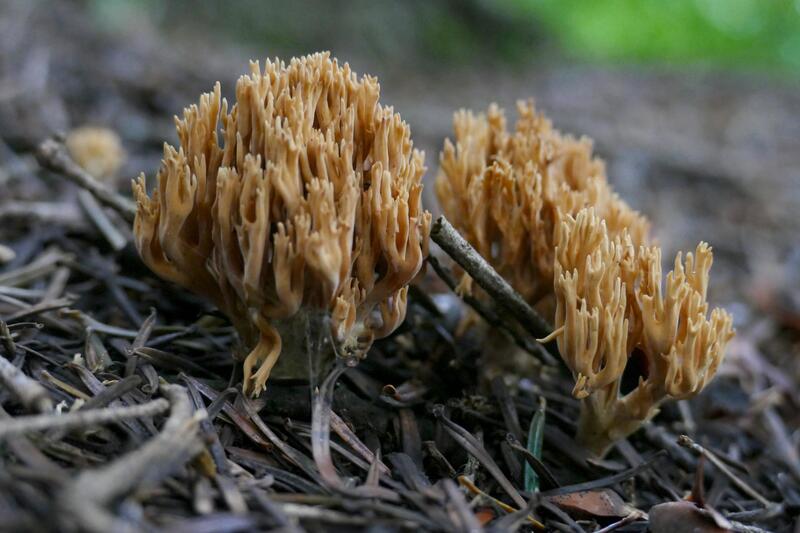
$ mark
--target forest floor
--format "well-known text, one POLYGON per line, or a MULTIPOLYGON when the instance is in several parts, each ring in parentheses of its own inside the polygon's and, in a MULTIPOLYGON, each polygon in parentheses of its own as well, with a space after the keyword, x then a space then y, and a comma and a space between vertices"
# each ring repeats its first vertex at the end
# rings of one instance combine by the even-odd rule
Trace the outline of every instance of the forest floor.
MULTIPOLYGON (((382 77, 382 101, 392 104, 410 124, 415 141, 427 152, 428 180, 437 174, 437 153, 451 131, 454 108, 482 109, 497 100, 513 118, 514 100, 533 96, 561 130, 592 136, 618 193, 650 218, 666 257, 706 239, 716 251, 709 300, 732 311, 738 333, 715 380, 695 399, 668 405, 640 431, 618 443, 605 460, 593 460, 572 440, 579 403, 571 397, 572 378, 558 369, 541 369, 532 376, 487 379, 486 366, 503 355, 481 327, 461 336, 454 334, 465 308, 429 268, 420 288, 411 291, 407 321, 390 337, 376 343, 366 360, 334 381, 317 375, 317 385, 333 388, 332 403, 320 395, 313 403, 308 382, 274 383, 259 401, 244 400, 235 386, 238 375, 230 353, 236 335, 214 308, 152 275, 139 261, 120 212, 95 206, 61 172, 42 169, 34 154, 42 141, 86 123, 104 125, 119 133, 128 156, 114 189, 129 196, 128 180, 143 170, 151 177, 158 167, 163 142, 175 140, 172 117, 220 79, 226 93, 247 64, 241 50, 232 47, 193 55, 145 27, 135 35, 109 35, 88 24, 72 3, 57 3, 47 10, 20 2, 0 8, 0 365, 11 386, 0 386, 0 531, 115 530, 223 531, 268 530, 508 530, 514 527, 568 531, 685 530, 800 531, 800 216, 800 87, 789 82, 739 74, 623 67, 555 66, 513 70, 493 67, 415 76, 391 72, 382 77), (533 418, 543 421, 541 460, 529 459, 539 470, 539 491, 533 492, 524 449, 533 418), (325 415, 324 433, 331 433, 327 465, 312 455, 312 405, 325 415), (682 501, 691 492, 695 503, 655 508, 659 504, 682 501), (35 413, 44 412, 43 430, 30 426, 35 413)), ((436 213, 435 199, 428 185, 426 203, 436 213)))

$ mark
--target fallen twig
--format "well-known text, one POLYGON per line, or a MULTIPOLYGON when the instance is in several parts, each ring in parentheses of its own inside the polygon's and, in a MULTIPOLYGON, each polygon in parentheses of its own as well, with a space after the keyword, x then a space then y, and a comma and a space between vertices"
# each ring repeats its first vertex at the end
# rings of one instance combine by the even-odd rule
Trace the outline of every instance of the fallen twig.
POLYGON ((13 436, 51 429, 72 430, 77 428, 88 427, 133 418, 151 416, 166 411, 169 407, 169 402, 164 399, 158 399, 144 404, 131 406, 89 410, 80 410, 65 414, 52 414, 18 417, 5 421, 0 426, 0 440, 13 436))
MULTIPOLYGON (((53 410, 53 405, 46 389, 37 382, 26 375, 10 361, 4 357, 0 356, 0 380, 20 401, 27 409, 42 413, 53 410)), ((5 321, 0 321, 0 333, 5 343, 9 356, 13 358, 14 350, 14 344, 5 321)), ((5 428, 5 421, 0 432, 5 428)))
POLYGON ((757 501, 767 508, 775 506, 776 504, 768 500, 738 476, 721 460, 713 453, 702 446, 696 443, 689 437, 685 435, 680 435, 677 440, 678 444, 708 459, 724 475, 743 492, 757 501))
POLYGON ((199 435, 199 423, 206 415, 205 411, 193 411, 192 405, 184 388, 177 385, 162 385, 161 390, 167 399, 155 400, 170 408, 170 415, 161 433, 136 450, 99 469, 85 471, 60 491, 58 502, 66 520, 74 520, 81 530, 96 532, 117 531, 137 531, 141 529, 140 524, 129 522, 105 508, 115 500, 147 485, 151 485, 168 476, 202 450, 203 445, 199 435))
POLYGON ((113 191, 82 168, 71 158, 63 144, 55 139, 48 139, 40 144, 36 153, 37 160, 41 166, 65 177, 83 189, 91 193, 99 202, 116 211, 129 223, 133 222, 136 211, 135 203, 113 191))
MULTIPOLYGON (((527 340, 523 333, 505 322, 493 309, 482 302, 477 298, 471 295, 464 294, 459 295, 461 299, 483 318, 490 325, 500 329, 509 335, 517 346, 535 356, 540 356, 546 361, 550 361, 551 357, 542 345, 536 342, 527 340)), ((433 269, 442 281, 455 293, 458 284, 449 270, 441 264, 437 258, 431 255, 427 258, 427 262, 433 269)))
MULTIPOLYGON (((475 282, 502 306, 527 331, 535 338, 545 337, 552 332, 552 326, 537 313, 486 261, 455 229, 444 217, 440 216, 434 223, 430 233, 431 238, 473 278, 475 282)), ((546 358, 545 363, 552 365, 556 365, 556 359, 551 356, 546 358)))
POLYGON ((125 235, 115 226, 92 193, 86 190, 83 190, 78 193, 78 200, 84 212, 96 228, 108 242, 114 251, 120 251, 125 247, 128 241, 125 235))

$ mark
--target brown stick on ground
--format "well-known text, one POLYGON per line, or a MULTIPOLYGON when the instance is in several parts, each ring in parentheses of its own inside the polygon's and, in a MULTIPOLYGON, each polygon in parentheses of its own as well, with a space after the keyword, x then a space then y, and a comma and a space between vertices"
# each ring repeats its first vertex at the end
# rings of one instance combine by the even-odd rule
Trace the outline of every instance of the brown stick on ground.
POLYGON ((136 209, 134 202, 115 192, 104 184, 100 182, 76 163, 70 156, 62 143, 54 139, 48 139, 40 144, 36 153, 37 160, 41 166, 63 176, 92 194, 99 202, 116 211, 127 222, 132 223, 135 217, 136 209))
MULTIPOLYGON (((440 216, 433 224, 430 235, 431 239, 472 277, 478 285, 496 301, 524 328, 535 338, 545 337, 552 332, 552 326, 535 311, 489 264, 455 229, 444 217, 440 216)), ((555 359, 549 358, 547 364, 555 364, 555 359)))
POLYGON ((63 487, 58 497, 58 503, 65 520, 74 520, 79 529, 93 532, 122 531, 139 531, 141 524, 126 522, 113 514, 107 506, 116 500, 146 486, 151 486, 181 468, 203 449, 199 429, 201 420, 206 416, 205 411, 194 411, 186 390, 179 385, 162 385, 161 390, 171 406, 170 415, 161 432, 144 445, 101 468, 84 471, 75 480, 63 487))

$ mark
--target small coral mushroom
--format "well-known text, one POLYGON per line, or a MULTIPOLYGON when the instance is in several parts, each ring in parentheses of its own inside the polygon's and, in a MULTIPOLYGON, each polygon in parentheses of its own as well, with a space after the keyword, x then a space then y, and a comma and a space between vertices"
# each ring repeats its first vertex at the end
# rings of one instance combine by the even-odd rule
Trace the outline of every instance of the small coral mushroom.
POLYGON ((165 145, 163 162, 152 198, 147 197, 143 175, 133 184, 138 207, 134 229, 137 246, 145 263, 159 275, 209 298, 228 315, 245 343, 252 348, 244 363, 244 389, 249 393, 260 394, 282 350, 281 326, 312 312, 329 315, 332 337, 342 351, 361 356, 375 339, 391 333, 405 317, 407 285, 419 271, 427 252, 431 215, 421 208, 421 177, 424 171, 423 154, 412 147, 409 128, 395 112, 378 104, 379 86, 375 77, 357 78, 346 63, 343 67, 324 53, 291 60, 289 64, 267 61, 263 73, 257 63, 251 63, 251 75, 241 77, 236 84, 236 104, 229 110, 218 85, 176 120, 180 149, 165 145))
POLYGON ((647 245, 648 221, 612 192, 602 162, 593 156, 591 141, 563 135, 529 103, 519 103, 515 132, 507 132, 504 113, 493 104, 486 115, 462 111, 454 115, 456 145, 447 140, 441 159, 441 169, 436 182, 437 195, 445 213, 474 248, 532 304, 545 309, 555 299, 555 330, 549 339, 557 339, 560 353, 576 379, 573 395, 583 400, 577 438, 592 451, 602 455, 615 440, 627 436, 653 415, 663 400, 689 397, 700 391, 715 373, 732 333, 731 316, 719 308, 708 314, 706 290, 712 257, 709 246, 702 244, 682 262, 680 254, 662 289, 660 248, 647 245), (647 362, 641 381, 635 389, 624 394, 620 387, 623 374, 631 358, 647 362))
POLYGON ((446 216, 475 249, 531 303, 535 304, 552 293, 553 265, 556 232, 561 215, 575 214, 584 206, 593 206, 606 221, 609 231, 616 234, 626 229, 637 246, 645 241, 648 228, 647 220, 632 209, 613 192, 607 180, 603 162, 593 156, 591 140, 584 138, 578 139, 559 133, 545 116, 537 112, 531 102, 519 102, 516 129, 508 133, 503 110, 492 104, 486 114, 476 115, 468 111, 459 111, 454 116, 455 146, 448 138, 441 156, 441 168, 435 183, 437 196, 446 216))
POLYGON ((715 374, 728 342, 733 336, 731 315, 716 307, 709 315, 706 294, 712 254, 707 244, 699 243, 694 254, 688 252, 684 263, 679 253, 662 288, 661 251, 655 246, 635 248, 627 231, 611 237, 605 222, 590 209, 583 209, 575 216, 565 216, 560 225, 557 240, 554 283, 557 305, 553 337, 557 338, 560 353, 575 377, 574 396, 583 400, 577 439, 594 452, 602 455, 613 442, 630 434, 655 414, 660 403, 667 399, 685 399, 697 394, 715 374), (646 369, 635 388, 624 394, 620 389, 624 369, 635 352, 646 360, 646 369))

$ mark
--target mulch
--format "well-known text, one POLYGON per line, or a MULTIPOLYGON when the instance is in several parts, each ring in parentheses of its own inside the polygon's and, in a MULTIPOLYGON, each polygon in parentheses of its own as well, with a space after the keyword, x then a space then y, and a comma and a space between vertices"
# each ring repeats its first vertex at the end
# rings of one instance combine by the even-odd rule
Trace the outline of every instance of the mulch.
MULTIPOLYGON (((19 6, 8 8, 50 39, 51 57, 43 59, 6 32, 0 38, 0 56, 47 67, 16 78, 18 91, 0 102, 0 378, 0 530, 17 531, 284 531, 507 530, 590 531, 719 531, 797 531, 800 508, 800 458, 798 454, 798 309, 787 295, 747 304, 730 355, 715 381, 697 399, 665 405, 657 417, 598 461, 573 441, 579 405, 571 396, 572 379, 560 366, 544 364, 530 333, 510 325, 501 300, 484 301, 497 326, 457 331, 469 308, 443 282, 453 262, 437 248, 438 261, 410 293, 407 320, 392 336, 375 343, 367 358, 353 367, 340 360, 323 365, 306 380, 272 381, 259 400, 241 396, 241 371, 231 354, 239 348, 232 326, 211 305, 155 277, 138 260, 123 213, 97 204, 75 208, 78 189, 56 170, 40 167, 34 155, 39 143, 91 114, 86 103, 112 117, 131 152, 128 167, 156 168, 162 139, 171 137, 163 114, 175 101, 190 102, 203 88, 202 65, 186 65, 173 55, 156 56, 157 43, 113 38, 90 29, 70 4, 57 4, 58 28, 53 15, 19 6), (77 33, 98 52, 89 59, 75 50, 77 33), (511 371, 503 363, 513 352, 527 371, 511 371), (102 227, 109 223, 126 241, 120 248, 102 227), (51 124, 42 118, 43 109, 59 110, 51 124), (504 326, 518 335, 512 341, 496 331, 504 326)), ((0 71, 6 86, 12 68, 5 62, 0 71)))

